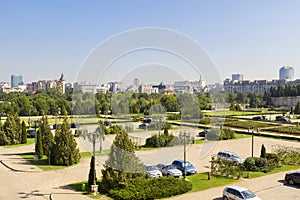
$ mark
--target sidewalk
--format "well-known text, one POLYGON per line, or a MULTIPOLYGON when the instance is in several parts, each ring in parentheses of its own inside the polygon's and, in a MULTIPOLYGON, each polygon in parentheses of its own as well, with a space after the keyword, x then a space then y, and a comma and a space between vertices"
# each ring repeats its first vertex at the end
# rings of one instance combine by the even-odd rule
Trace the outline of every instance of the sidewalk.
MULTIPOLYGON (((235 185, 250 189, 253 192, 257 194, 265 190, 282 186, 283 184, 284 183, 277 181, 279 180, 283 180, 286 172, 280 172, 278 173, 269 175, 261 177, 250 179, 242 179, 239 181, 231 184, 231 185, 235 185)), ((190 193, 178 196, 170 199, 174 200, 196 200, 200 199, 215 200, 222 200, 222 193, 224 189, 227 186, 223 186, 217 187, 197 192, 190 193)), ((271 199, 276 199, 276 197, 275 197, 271 199)))
POLYGON ((81 159, 80 163, 76 165, 57 170, 44 171, 22 159, 18 154, 22 153, 31 152, 33 151, 33 145, 26 146, 13 148, 6 148, 0 147, 0 183, 3 187, 0 187, 0 200, 13 200, 23 198, 42 200, 48 199, 57 200, 64 200, 68 199, 77 200, 91 200, 86 196, 73 190, 66 185, 87 179, 89 167, 89 159, 87 158, 81 159))

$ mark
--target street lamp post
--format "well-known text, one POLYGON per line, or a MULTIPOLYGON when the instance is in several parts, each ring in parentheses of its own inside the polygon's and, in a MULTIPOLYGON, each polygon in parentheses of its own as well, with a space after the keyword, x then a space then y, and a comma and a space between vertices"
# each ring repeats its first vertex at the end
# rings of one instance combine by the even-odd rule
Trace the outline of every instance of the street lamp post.
MULTIPOLYGON (((98 143, 98 139, 102 140, 101 134, 98 134, 98 133, 97 129, 96 131, 91 133, 87 133, 87 130, 83 130, 82 133, 79 133, 81 137, 82 135, 84 139, 87 137, 88 141, 92 143, 93 149, 93 156, 95 159, 95 145, 97 141, 98 143)), ((98 185, 96 183, 96 176, 94 172, 93 177, 93 185, 91 185, 91 193, 95 195, 98 193, 98 185)), ((95 169, 95 161, 94 164, 93 169, 95 169)))
POLYGON ((252 128, 252 156, 253 158, 254 146, 254 132, 252 128))
POLYGON ((183 165, 184 163, 184 167, 183 176, 185 180, 186 178, 186 146, 187 140, 188 138, 190 142, 190 133, 186 133, 185 131, 182 133, 180 133, 180 138, 183 138, 184 146, 184 161, 183 165))

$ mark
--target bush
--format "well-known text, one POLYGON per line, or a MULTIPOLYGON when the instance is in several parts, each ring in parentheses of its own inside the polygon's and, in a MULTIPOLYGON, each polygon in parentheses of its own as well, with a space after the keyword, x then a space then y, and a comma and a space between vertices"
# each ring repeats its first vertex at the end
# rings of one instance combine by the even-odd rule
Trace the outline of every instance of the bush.
POLYGON ((276 167, 274 166, 278 166, 279 162, 279 156, 277 154, 273 153, 266 153, 266 158, 268 161, 269 166, 276 167))
POLYGON ((112 190, 109 192, 112 198, 118 200, 144 199, 146 200, 151 199, 156 199, 165 198, 176 195, 186 193, 192 189, 192 184, 189 182, 182 179, 171 177, 161 177, 163 178, 154 179, 138 178, 134 179, 127 185, 124 188, 112 190))
POLYGON ((267 159, 258 157, 249 157, 245 160, 244 165, 244 166, 247 171, 262 171, 263 168, 268 167, 268 163, 267 159))
POLYGON ((221 132, 220 137, 219 135, 219 140, 223 140, 234 139, 235 137, 235 131, 234 131, 230 129, 223 129, 221 132))
POLYGON ((181 118, 181 114, 168 114, 168 120, 180 120, 181 118))

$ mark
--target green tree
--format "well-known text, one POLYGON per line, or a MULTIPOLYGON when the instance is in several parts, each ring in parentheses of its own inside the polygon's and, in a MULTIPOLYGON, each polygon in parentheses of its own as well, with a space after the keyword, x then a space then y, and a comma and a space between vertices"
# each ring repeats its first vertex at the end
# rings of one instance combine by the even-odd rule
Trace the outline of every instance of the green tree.
POLYGON ((39 129, 42 135, 42 142, 43 150, 44 154, 48 156, 49 154, 50 149, 53 143, 53 135, 52 133, 49 125, 47 116, 43 115, 43 116, 39 124, 39 129))
POLYGON ((79 149, 77 148, 77 144, 74 137, 71 133, 70 126, 68 122, 66 116, 62 125, 56 129, 53 145, 51 147, 51 153, 50 155, 51 159, 51 164, 55 165, 59 165, 68 166, 78 163, 80 159, 79 149))
POLYGON ((294 112, 296 114, 300 114, 300 103, 299 100, 295 107, 294 112))
POLYGON ((42 135, 40 130, 38 130, 36 134, 37 134, 36 140, 35 149, 36 152, 35 152, 39 159, 40 159, 42 158, 44 154, 43 152, 42 139, 42 135))
POLYGON ((22 122, 22 137, 21 142, 22 144, 26 144, 27 142, 27 135, 26 128, 26 124, 23 120, 22 122))
POLYGON ((95 157, 93 156, 92 155, 90 165, 90 169, 88 177, 88 185, 91 190, 91 185, 95 185, 97 181, 96 173, 95 164, 95 157))
POLYGON ((102 186, 104 190, 108 192, 109 190, 117 188, 126 185, 134 178, 139 177, 145 177, 144 170, 144 166, 140 160, 135 154, 134 149, 134 145, 130 139, 129 139, 128 135, 125 131, 121 130, 121 131, 117 133, 112 146, 111 147, 110 152, 106 161, 105 160, 104 168, 102 171, 103 178, 102 179, 102 186))
POLYGON ((0 130, 0 146, 7 145, 11 144, 10 143, 9 139, 6 134, 3 130, 0 130))
POLYGON ((175 95, 171 94, 172 95, 163 95, 160 100, 161 105, 164 106, 167 112, 176 112, 180 111, 180 107, 177 99, 175 95))
POLYGON ((16 114, 9 113, 5 122, 4 125, 3 129, 8 139, 8 143, 7 145, 19 144, 21 141, 21 124, 19 116, 15 113, 16 114))
POLYGON ((261 147, 261 152, 260 157, 262 158, 266 158, 266 149, 263 143, 261 147))

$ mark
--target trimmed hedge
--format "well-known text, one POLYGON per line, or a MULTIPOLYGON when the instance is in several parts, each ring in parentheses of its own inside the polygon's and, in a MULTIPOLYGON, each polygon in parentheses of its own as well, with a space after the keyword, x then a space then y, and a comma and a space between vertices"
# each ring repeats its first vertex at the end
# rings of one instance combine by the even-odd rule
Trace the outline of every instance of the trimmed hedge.
POLYGON ((127 185, 123 188, 120 189, 110 190, 109 194, 113 199, 122 200, 133 200, 131 199, 140 200, 147 200, 165 198, 180 194, 186 193, 192 189, 192 183, 188 182, 183 179, 175 178, 171 176, 167 177, 163 177, 155 179, 137 178, 133 180, 127 185))

